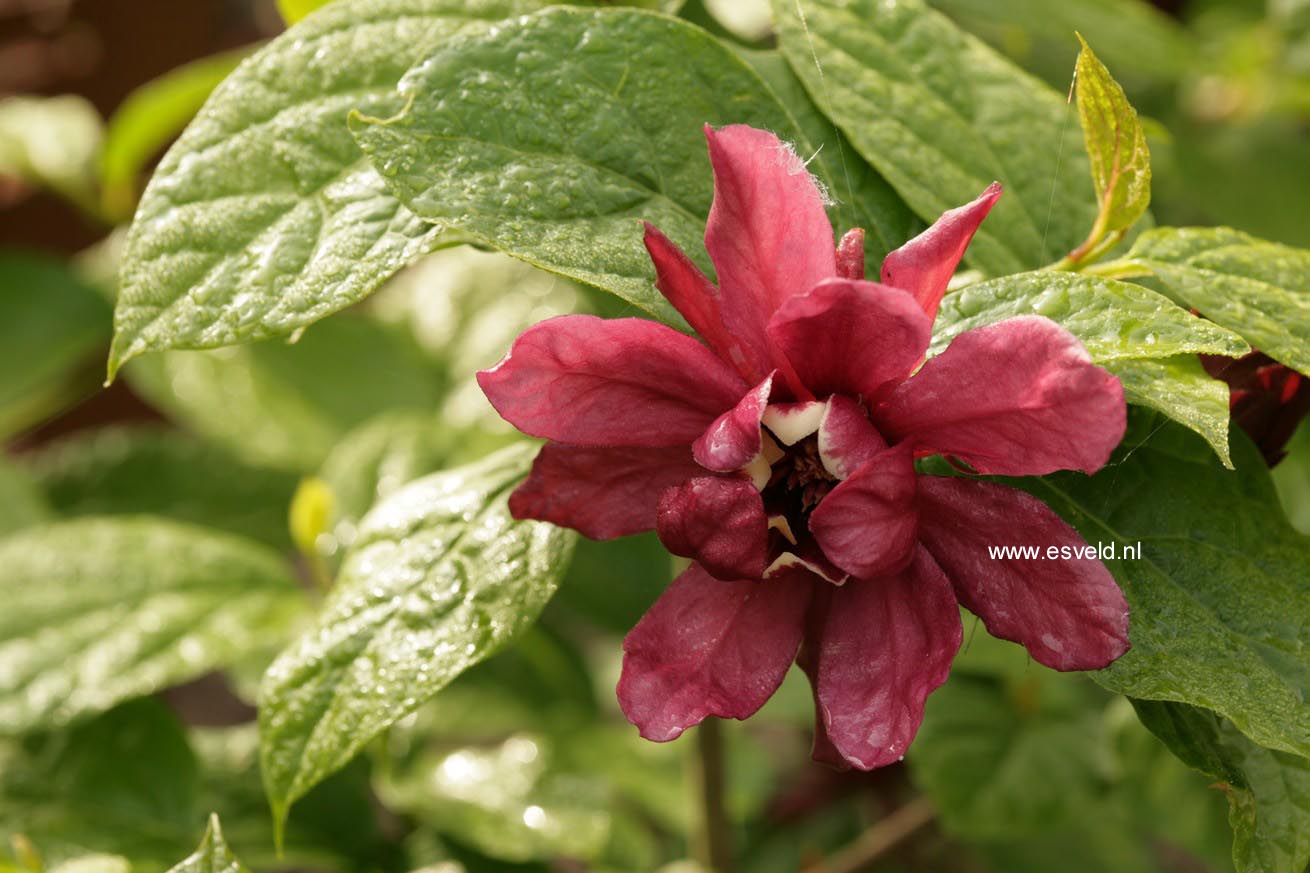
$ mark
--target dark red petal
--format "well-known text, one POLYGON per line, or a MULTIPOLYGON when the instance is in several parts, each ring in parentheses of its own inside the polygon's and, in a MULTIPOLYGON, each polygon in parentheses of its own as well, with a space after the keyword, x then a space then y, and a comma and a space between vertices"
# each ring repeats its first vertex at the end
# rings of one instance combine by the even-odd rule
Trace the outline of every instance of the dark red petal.
POLYGON ((637 318, 609 320, 573 314, 544 321, 523 332, 501 363, 477 375, 479 384, 497 411, 518 429, 531 435, 583 446, 670 446, 691 443, 724 411, 733 407, 747 388, 736 373, 696 340, 665 326, 637 318))
POLYGON ((679 576, 625 639, 622 673, 617 688, 619 703, 625 715, 649 741, 669 741, 708 716, 743 719, 757 711, 777 689, 797 653, 806 609, 814 586, 812 577, 799 573, 762 582, 754 580, 721 581, 694 565, 679 576))
POLYGON ((817 445, 821 461, 830 474, 839 479, 846 479, 863 464, 887 447, 886 443, 873 425, 864 407, 857 401, 842 395, 834 395, 828 400, 817 434, 817 445))
POLYGON ((771 393, 774 374, 770 374, 758 385, 744 396, 736 406, 716 419, 696 441, 693 447, 695 460, 704 468, 719 472, 730 472, 743 468, 762 451, 762 438, 760 423, 771 393))
POLYGON ((812 289, 819 281, 837 275, 833 233, 825 211, 824 197, 798 156, 772 133, 742 125, 732 125, 719 130, 705 127, 715 184, 714 199, 706 230, 706 246, 715 265, 719 280, 724 325, 751 349, 758 378, 778 366, 765 331, 768 320, 785 299, 812 289))
POLYGON ((809 528, 826 556, 836 565, 856 578, 851 584, 896 572, 905 566, 915 550, 917 521, 914 503, 916 476, 912 451, 906 446, 896 446, 876 455, 825 496, 810 515, 809 528))
POLYGON ((864 771, 895 762, 903 756, 918 730, 927 696, 944 682, 963 635, 957 604, 947 578, 921 547, 910 565, 897 575, 865 580, 852 579, 846 586, 832 591, 830 608, 815 640, 811 672, 828 743, 850 764, 864 771))
POLYGON ((1002 189, 998 182, 993 182, 979 198, 966 205, 947 211, 928 229, 886 256, 881 268, 881 283, 909 291, 931 319, 935 319, 940 303, 955 270, 977 229, 1001 195, 1002 189))
POLYGON ((796 661, 809 679, 815 708, 812 759, 841 770, 849 770, 851 766, 829 738, 818 696, 818 670, 823 628, 827 621, 833 593, 836 589, 829 585, 816 585, 806 617, 804 635, 796 661))
POLYGON ((652 224, 645 223, 644 243, 655 267, 657 275, 656 285, 663 295, 686 319, 688 323, 724 361, 739 370, 748 373, 749 358, 740 340, 732 335, 723 324, 719 294, 719 290, 680 249, 652 224))
POLYGON ((665 491, 659 500, 656 528, 661 541, 671 553, 696 560, 711 574, 721 579, 761 578, 767 565, 767 546, 768 522, 760 495, 749 481, 739 478, 701 477, 665 491))
POLYGON ((874 422, 890 441, 911 440, 919 454, 941 453, 958 457, 983 473, 1005 475, 1040 475, 1063 469, 1079 469, 1091 474, 1102 467, 1123 436, 1127 417, 1120 380, 1094 364, 1080 342, 1070 332, 1043 317, 1025 316, 964 332, 940 355, 929 360, 918 373, 897 388, 886 403, 873 411, 874 422))
POLYGON ((853 228, 845 233, 837 245, 836 255, 837 275, 842 278, 860 280, 864 280, 865 274, 864 230, 860 228, 853 228))
POLYGON ((991 559, 988 548, 999 546, 1035 546, 1045 558, 1048 548, 1087 549, 1083 538, 1040 500, 1016 489, 976 480, 924 476, 920 478, 920 538, 950 578, 960 602, 981 618, 991 635, 1023 644, 1036 661, 1058 670, 1089 670, 1103 668, 1129 650, 1129 609, 1122 592, 1105 566, 1097 559, 991 559))
POLYGON ((658 502, 662 492, 703 473, 686 446, 664 447, 587 448, 551 442, 541 449, 526 480, 511 495, 508 506, 515 518, 547 521, 576 530, 591 539, 604 540, 654 529, 658 502))
POLYGON ((806 387, 819 397, 835 393, 859 395, 871 400, 910 374, 928 347, 931 334, 931 321, 907 293, 875 283, 848 279, 832 279, 819 283, 811 292, 788 299, 771 319, 767 331, 806 387))

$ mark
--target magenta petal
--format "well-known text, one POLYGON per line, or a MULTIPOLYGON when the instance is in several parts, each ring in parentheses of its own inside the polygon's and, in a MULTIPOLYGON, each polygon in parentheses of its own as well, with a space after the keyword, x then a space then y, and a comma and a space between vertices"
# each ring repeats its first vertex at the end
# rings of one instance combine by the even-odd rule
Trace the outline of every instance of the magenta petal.
POLYGON ((927 696, 945 681, 963 635, 959 614, 949 581, 927 553, 920 547, 910 565, 896 575, 866 580, 851 580, 845 587, 831 591, 831 604, 814 646, 811 674, 828 742, 852 765, 864 771, 895 762, 904 755, 918 729, 927 696))
POLYGON ((1088 547, 1084 539, 1045 504, 1027 493, 989 482, 926 476, 920 478, 921 524, 919 537, 951 579, 961 604, 982 618, 991 635, 1023 644, 1035 661, 1058 670, 1089 670, 1103 668, 1129 650, 1129 609, 1123 594, 1107 568, 1097 558, 991 559, 990 546, 1035 546, 1044 557, 1049 549, 1069 548, 1072 555, 1088 547))
POLYGON ((822 280, 837 275, 833 231, 826 214, 823 195, 797 155, 771 132, 734 124, 719 130, 705 127, 714 174, 714 199, 707 225, 705 242, 718 274, 725 326, 753 350, 760 376, 777 366, 764 329, 771 315, 788 297, 806 292, 822 280))
POLYGON ((882 434, 892 441, 911 440, 919 453, 953 454, 982 473, 1004 475, 1040 475, 1063 469, 1079 469, 1091 474, 1102 467, 1122 438, 1127 418, 1120 380, 1094 364, 1080 342, 1066 330, 1044 317, 1022 316, 965 332, 956 338, 943 353, 929 360, 918 373, 898 387, 883 406, 874 410, 874 420, 882 434))
POLYGON ((881 268, 881 283, 909 291, 932 321, 935 317, 942 298, 961 258, 978 228, 1002 193, 1001 185, 994 181, 980 197, 968 204, 945 212, 931 227, 886 256, 881 268))
POLYGON ((767 545, 768 523, 759 492, 745 479, 721 477, 702 477, 663 492, 658 506, 656 529, 661 541, 671 553, 696 560, 711 574, 721 579, 761 578, 767 565, 767 545))
POLYGON ((818 694, 818 676, 819 656, 822 646, 822 631, 827 621, 834 588, 827 585, 817 585, 807 612, 804 635, 796 661, 809 679, 815 707, 812 759, 841 770, 849 770, 851 766, 833 743, 828 735, 818 694))
POLYGON ((541 449, 526 480, 511 494, 508 507, 515 518, 547 521, 576 530, 591 539, 604 540, 654 529, 658 502, 663 491, 704 473, 685 446, 649 448, 592 448, 550 443, 541 449))
POLYGON ((917 518, 914 504, 916 475, 911 450, 903 445, 886 450, 865 463, 821 500, 810 516, 809 528, 826 556, 839 567, 859 580, 867 580, 900 570, 913 554, 916 541, 917 518))
POLYGON ((768 333, 806 386, 818 397, 836 393, 859 395, 873 401, 883 389, 904 379, 923 357, 931 337, 931 321, 907 293, 871 282, 843 279, 828 279, 802 295, 790 298, 781 306, 768 325, 768 333))
POLYGON ((655 267, 657 275, 656 285, 663 295, 686 319, 688 323, 722 359, 752 379, 757 377, 749 370, 749 357, 740 340, 727 331, 723 323, 718 289, 680 249, 652 224, 645 223, 644 243, 655 267))
POLYGON ((492 369, 478 373, 478 382, 496 410, 520 431, 536 436, 583 446, 668 446, 691 443, 724 411, 733 407, 747 388, 738 375, 696 340, 668 327, 640 318, 607 320, 582 314, 549 319, 528 329, 514 343, 508 355, 492 369))
POLYGON ((834 395, 828 400, 817 434, 817 445, 821 461, 829 473, 839 479, 847 479, 857 468, 888 447, 872 423, 866 411, 859 402, 843 395, 834 395))
POLYGON ((762 450, 761 418, 768 404, 774 376, 771 374, 744 396, 736 406, 716 419, 696 441, 693 447, 695 460, 704 468, 718 472, 730 472, 746 467, 762 450))
POLYGON ((743 719, 757 711, 779 686, 797 652, 808 602, 814 585, 811 577, 798 573, 763 582, 754 580, 721 581, 694 565, 678 577, 623 641, 624 657, 617 693, 624 714, 648 740, 669 741, 708 716, 743 719))
POLYGON ((865 278, 864 230, 860 228, 853 228, 843 235, 837 246, 836 255, 836 262, 837 274, 840 278, 861 280, 865 278))

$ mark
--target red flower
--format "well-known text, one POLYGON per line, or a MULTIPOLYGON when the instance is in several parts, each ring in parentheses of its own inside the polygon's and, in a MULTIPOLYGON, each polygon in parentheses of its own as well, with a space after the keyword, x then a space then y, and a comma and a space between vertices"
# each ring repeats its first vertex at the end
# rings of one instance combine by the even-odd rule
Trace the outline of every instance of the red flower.
POLYGON ((1310 416, 1310 378, 1276 361, 1258 350, 1236 360, 1212 355, 1200 355, 1202 364, 1212 377, 1225 381, 1230 387, 1230 410, 1232 418, 1258 446, 1267 465, 1273 468, 1287 455, 1286 446, 1302 421, 1310 416))
POLYGON ((1084 540, 1043 503, 1022 492, 989 482, 915 474, 916 456, 947 455, 984 474, 1035 475, 1070 468, 1092 472, 1101 467, 1124 433, 1125 409, 1120 382, 1092 362, 1076 338, 1046 318, 1022 317, 967 332, 922 366, 937 306, 973 233, 1002 192, 994 184, 977 201, 945 213, 934 226, 885 258, 880 284, 863 280, 862 231, 850 231, 835 248, 822 194, 796 155, 769 132, 736 126, 707 131, 716 192, 705 239, 721 283, 717 288, 660 232, 648 224, 645 237, 661 290, 705 342, 647 320, 566 316, 526 330, 503 361, 478 379, 496 409, 521 431, 550 440, 509 505, 516 517, 548 520, 601 540, 655 528, 670 551, 694 559, 627 637, 618 697, 626 715, 648 739, 668 741, 709 715, 745 719, 767 701, 795 659, 809 673, 818 707, 816 758, 867 770, 899 759, 917 731, 926 696, 944 681, 962 638, 957 601, 981 617, 991 634, 1022 643, 1037 661, 1060 670, 1102 668, 1127 650, 1127 603, 1106 568, 1096 560, 990 560, 988 545, 1082 546, 1084 540))

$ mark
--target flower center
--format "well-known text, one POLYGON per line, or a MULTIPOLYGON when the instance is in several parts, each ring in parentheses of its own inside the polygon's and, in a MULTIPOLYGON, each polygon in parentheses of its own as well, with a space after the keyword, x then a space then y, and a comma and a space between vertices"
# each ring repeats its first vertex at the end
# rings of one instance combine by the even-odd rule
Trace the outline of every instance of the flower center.
POLYGON ((783 460, 774 466, 774 475, 770 478, 769 488, 781 490, 789 495, 791 503, 799 503, 801 514, 808 514, 838 482, 825 468, 819 454, 817 437, 811 436, 789 448, 783 460))

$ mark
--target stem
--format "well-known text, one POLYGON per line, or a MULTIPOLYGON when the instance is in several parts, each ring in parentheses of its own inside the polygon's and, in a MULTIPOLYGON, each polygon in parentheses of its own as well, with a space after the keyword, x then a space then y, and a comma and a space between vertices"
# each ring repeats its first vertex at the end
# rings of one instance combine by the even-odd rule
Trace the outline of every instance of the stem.
POLYGON ((937 812, 928 797, 922 796, 911 801, 879 821, 865 832, 855 841, 810 871, 810 873, 858 873, 879 858, 896 845, 935 818, 937 812))
POLYGON ((696 785, 700 811, 700 829, 695 838, 696 857, 704 866, 716 873, 734 873, 736 867, 733 855, 731 827, 724 800, 726 783, 724 745, 721 721, 714 716, 705 719, 695 731, 697 756, 696 785))
POLYGON ((1127 258, 1121 258, 1113 261, 1088 266, 1079 271, 1084 274, 1106 278, 1123 279, 1153 275, 1153 271, 1145 264, 1139 261, 1127 258))

